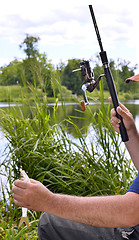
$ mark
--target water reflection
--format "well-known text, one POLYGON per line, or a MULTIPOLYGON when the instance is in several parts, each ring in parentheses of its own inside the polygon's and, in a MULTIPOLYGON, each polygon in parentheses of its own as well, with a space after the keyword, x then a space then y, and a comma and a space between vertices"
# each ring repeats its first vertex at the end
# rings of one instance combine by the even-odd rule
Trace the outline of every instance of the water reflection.
MULTIPOLYGON (((70 118, 74 119, 74 123, 78 126, 79 129, 82 129, 82 133, 85 134, 87 133, 91 123, 91 117, 88 109, 85 112, 81 110, 81 107, 79 103, 66 103, 63 105, 60 101, 54 117, 53 110, 56 104, 50 103, 52 104, 48 104, 48 108, 46 109, 46 113, 51 115, 51 122, 50 122, 53 126, 53 124, 62 122, 65 118, 70 118)), ((136 100, 132 101, 127 101, 122 103, 129 109, 133 116, 135 120, 138 129, 139 127, 139 100, 136 100)), ((4 109, 11 107, 15 107, 17 112, 19 107, 19 113, 21 108, 25 116, 30 118, 32 115, 32 113, 29 107, 27 106, 18 105, 18 107, 15 106, 17 105, 13 103, 9 105, 8 103, 0 103, 0 108, 4 109)), ((99 102, 90 102, 89 106, 86 108, 89 108, 92 114, 98 112, 100 108, 101 107, 99 102)), ((66 131, 74 137, 77 138, 78 136, 75 129, 71 124, 64 122, 63 127, 65 123, 66 131)), ((111 105, 111 109, 113 107, 112 103, 111 105)), ((108 104, 108 102, 105 103, 108 104)), ((33 110, 33 105, 32 108, 33 110)))
MULTIPOLYGON (((4 160, 3 154, 6 146, 8 142, 3 133, 1 127, 0 130, 0 174, 1 172, 0 179, 0 200, 2 197, 2 187, 3 185, 3 189, 7 189, 5 188, 10 186, 7 184, 7 177, 3 174, 5 173, 5 169, 3 165, 2 167, 1 165, 4 160)), ((6 191, 5 194, 6 196, 6 191)))
MULTIPOLYGON (((56 122, 58 123, 62 121, 64 119, 69 117, 73 119, 74 119, 75 124, 80 128, 78 129, 82 129, 82 133, 84 134, 88 132, 88 127, 90 127, 91 121, 91 117, 88 109, 85 112, 81 110, 80 104, 71 104, 73 105, 69 105, 59 106, 57 111, 56 114, 56 122)), ((139 127, 139 100, 133 100, 135 101, 130 101, 122 103, 129 109, 129 110, 132 114, 135 120, 135 122, 137 126, 138 129, 139 127)), ((88 107, 92 113, 92 114, 98 112, 101 106, 100 107, 100 103, 97 103, 91 102, 88 107)), ((67 130, 67 131, 70 135, 71 133, 74 138, 78 137, 75 128, 71 127, 73 126, 69 124, 66 125, 69 127, 67 130)), ((49 110, 52 117, 53 106, 51 106, 50 105, 49 110)), ((111 108, 113 108, 113 106, 111 103, 111 108)), ((106 104, 109 104, 107 101, 106 104)), ((54 121, 53 117, 52 120, 53 121, 54 121)))

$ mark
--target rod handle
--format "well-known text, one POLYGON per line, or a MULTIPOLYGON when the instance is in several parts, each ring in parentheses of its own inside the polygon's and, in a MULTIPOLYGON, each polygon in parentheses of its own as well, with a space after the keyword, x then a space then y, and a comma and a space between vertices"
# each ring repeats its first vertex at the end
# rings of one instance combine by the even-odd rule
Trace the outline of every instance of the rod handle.
POLYGON ((127 142, 129 140, 127 132, 125 126, 123 122, 123 117, 122 119, 121 115, 118 114, 116 110, 116 116, 121 120, 119 128, 120 130, 121 137, 123 142, 127 142))

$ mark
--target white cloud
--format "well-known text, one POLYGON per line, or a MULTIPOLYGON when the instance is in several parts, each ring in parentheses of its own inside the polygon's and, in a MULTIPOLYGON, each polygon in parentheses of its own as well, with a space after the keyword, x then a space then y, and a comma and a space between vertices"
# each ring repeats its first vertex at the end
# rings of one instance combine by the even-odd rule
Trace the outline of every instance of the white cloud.
MULTIPOLYGON (((45 0, 35 1, 29 0, 31 1, 25 1, 23 2, 14 0, 12 1, 4 1, 1 9, 3 21, 0 22, 7 28, 7 30, 11 28, 10 34, 12 29, 17 32, 17 36, 21 30, 25 32, 27 30, 32 32, 36 30, 36 32, 41 33, 42 30, 49 34, 56 33, 59 31, 60 34, 64 34, 64 32, 70 32, 69 36, 70 38, 73 32, 79 33, 78 28, 82 29, 83 26, 91 20, 89 11, 88 7, 86 3, 81 7, 81 0, 79 5, 74 1, 66 2, 66 4, 60 4, 59 1, 53 1, 56 2, 51 4, 45 0), (8 8, 6 3, 6 2, 8 2, 8 8)), ((113 1, 101 1, 97 0, 95 4, 96 4, 96 13, 98 14, 98 18, 101 22, 101 28, 108 26, 107 27, 107 31, 110 26, 114 28, 115 24, 118 26, 118 22, 116 22, 116 12, 115 8, 111 9, 109 5, 105 6, 104 2, 109 3, 113 1), (104 10, 102 15, 99 14, 102 13, 102 9, 104 10)), ((73 37, 77 36, 78 38, 78 34, 74 34, 73 37)), ((120 12, 118 10, 118 17, 120 12)))
POLYGON ((9 63, 9 62, 13 61, 13 58, 0 58, 0 66, 8 65, 9 63))
MULTIPOLYGON (((83 0, 79 0, 61 1, 63 0, 56 1, 38 0, 40 1, 28 0, 21 1, 19 0, 6 0, 1 2, 0 27, 0 39, 6 39, 12 43, 16 43, 18 45, 23 41, 26 33, 39 36, 41 39, 39 45, 46 49, 46 53, 50 46, 61 47, 62 51, 65 45, 67 47, 73 46, 73 51, 77 55, 78 46, 82 44, 83 45, 82 50, 88 50, 87 54, 94 49, 99 52, 99 49, 88 5, 92 3, 94 8, 97 21, 100 32, 105 48, 110 50, 116 49, 118 45, 117 56, 121 45, 127 46, 127 53, 129 48, 132 48, 135 43, 136 45, 138 40, 134 39, 135 31, 133 27, 134 21, 137 29, 138 24, 135 19, 134 13, 137 8, 138 4, 137 0, 130 1, 126 0, 119 0, 115 1, 107 0, 93 0, 90 2, 83 0)), ((68 54, 64 57, 68 59, 68 54)), ((64 54, 67 54, 66 50, 64 54)), ((57 56, 53 57, 57 59, 57 56)))

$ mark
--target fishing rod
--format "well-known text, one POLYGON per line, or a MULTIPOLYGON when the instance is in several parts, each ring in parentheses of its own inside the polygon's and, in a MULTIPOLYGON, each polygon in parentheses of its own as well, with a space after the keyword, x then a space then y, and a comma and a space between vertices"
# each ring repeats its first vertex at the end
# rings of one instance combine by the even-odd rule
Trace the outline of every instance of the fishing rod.
POLYGON ((119 103, 118 99, 114 82, 112 74, 110 70, 109 63, 108 65, 108 60, 106 51, 104 51, 100 35, 96 20, 92 5, 89 5, 89 7, 90 11, 94 26, 97 37, 101 52, 100 51, 100 55, 103 66, 106 79, 110 93, 113 103, 116 112, 116 116, 121 120, 119 128, 120 130, 121 137, 123 142, 129 141, 126 129, 124 125, 122 117, 117 113, 117 110, 116 110, 119 105, 119 103))
POLYGON ((116 110, 119 105, 119 103, 118 99, 114 82, 113 78, 109 65, 106 51, 104 51, 100 35, 96 20, 93 9, 92 5, 89 5, 89 7, 91 15, 96 33, 97 37, 101 52, 100 51, 100 55, 104 70, 104 74, 101 74, 95 82, 94 78, 94 74, 92 70, 91 69, 89 62, 84 60, 81 62, 80 63, 80 68, 78 69, 73 70, 72 72, 81 71, 82 81, 83 82, 82 89, 84 98, 85 99, 81 101, 81 105, 83 112, 86 108, 84 106, 89 104, 86 93, 86 90, 90 92, 91 93, 97 86, 102 77, 106 76, 105 77, 108 85, 109 90, 113 103, 116 112, 116 116, 121 120, 119 127, 121 136, 123 142, 129 141, 126 129, 124 125, 122 117, 117 113, 117 110, 116 110))

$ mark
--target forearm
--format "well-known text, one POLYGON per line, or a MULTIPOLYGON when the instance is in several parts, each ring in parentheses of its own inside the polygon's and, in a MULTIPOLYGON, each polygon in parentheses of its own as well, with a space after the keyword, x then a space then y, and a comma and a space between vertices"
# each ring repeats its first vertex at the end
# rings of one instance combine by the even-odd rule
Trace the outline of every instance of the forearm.
POLYGON ((71 196, 65 195, 55 194, 48 190, 44 185, 37 181, 30 179, 30 182, 18 180, 15 181, 12 189, 13 193, 14 203, 21 207, 24 207, 36 211, 40 211, 47 212, 54 215, 70 220, 90 225, 104 227, 120 227, 133 226, 139 224, 139 194, 131 192, 129 192, 124 195, 109 196, 99 197, 81 197, 71 196))
POLYGON ((139 132, 138 134, 137 129, 133 129, 135 130, 130 133, 130 130, 128 134, 129 138, 129 141, 125 142, 126 147, 129 153, 134 164, 138 171, 139 171, 139 132))
MULTIPOLYGON (((132 209, 131 203, 133 202, 131 198, 132 197, 126 197, 129 195, 123 195, 99 197, 78 197, 70 196, 66 195, 54 194, 54 197, 52 201, 50 207, 46 206, 46 212, 50 213, 57 216, 74 221, 90 225, 101 227, 120 227, 125 226, 123 227, 134 225, 134 224, 133 220, 131 216, 133 215, 132 210, 133 209, 135 209, 135 204, 132 209)), ((138 209, 135 210, 138 211, 138 209)), ((133 219, 136 220, 136 218, 133 219)))

